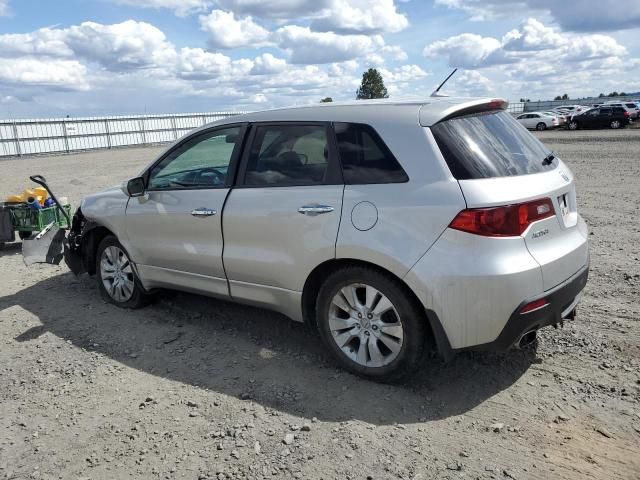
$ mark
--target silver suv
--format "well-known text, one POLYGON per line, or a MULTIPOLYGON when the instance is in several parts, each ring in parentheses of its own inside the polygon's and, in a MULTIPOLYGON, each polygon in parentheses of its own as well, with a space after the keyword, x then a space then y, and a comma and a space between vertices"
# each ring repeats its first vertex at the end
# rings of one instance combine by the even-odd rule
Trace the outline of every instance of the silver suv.
POLYGON ((346 105, 330 104, 252 113, 208 124, 177 141, 136 177, 118 187, 86 197, 75 216, 65 255, 73 271, 94 273, 105 300, 128 309, 144 305, 151 291, 161 288, 185 290, 273 309, 295 320, 313 325, 329 350, 349 371, 384 382, 404 377, 417 367, 427 347, 435 347, 444 358, 464 349, 505 350, 534 340, 536 329, 572 318, 587 278, 589 259, 586 224, 577 212, 574 179, 568 167, 506 112, 503 100, 439 98, 420 102, 358 102, 346 105))

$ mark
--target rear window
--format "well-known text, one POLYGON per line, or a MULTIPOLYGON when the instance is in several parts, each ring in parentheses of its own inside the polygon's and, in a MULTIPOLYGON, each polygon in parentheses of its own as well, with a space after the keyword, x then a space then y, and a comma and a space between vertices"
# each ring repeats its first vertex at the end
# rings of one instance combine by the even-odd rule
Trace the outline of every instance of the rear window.
POLYGON ((440 149, 454 177, 458 180, 514 176, 538 173, 554 169, 557 165, 557 159, 549 163, 544 160, 552 153, 509 114, 503 111, 494 111, 457 117, 435 124, 431 128, 440 149))
POLYGON ((634 109, 638 107, 633 103, 626 103, 625 105, 629 108, 630 108, 634 109))

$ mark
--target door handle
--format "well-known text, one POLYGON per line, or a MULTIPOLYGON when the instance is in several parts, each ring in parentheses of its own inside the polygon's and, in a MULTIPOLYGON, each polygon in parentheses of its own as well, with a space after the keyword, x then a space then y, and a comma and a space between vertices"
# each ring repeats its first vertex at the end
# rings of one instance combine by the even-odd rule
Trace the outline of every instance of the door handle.
POLYGON ((320 214, 329 213, 335 210, 332 206, 325 205, 313 204, 311 205, 306 205, 299 208, 298 211, 299 213, 310 216, 315 216, 320 214))
POLYGON ((203 207, 195 209, 191 212, 191 216, 200 217, 212 216, 217 213, 216 210, 203 207))

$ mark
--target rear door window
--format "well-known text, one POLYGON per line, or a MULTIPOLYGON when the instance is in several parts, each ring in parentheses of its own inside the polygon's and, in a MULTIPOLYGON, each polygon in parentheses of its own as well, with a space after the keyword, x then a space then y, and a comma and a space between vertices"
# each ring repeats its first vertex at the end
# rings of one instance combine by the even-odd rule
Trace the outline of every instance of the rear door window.
POLYGON ((400 183, 408 181, 407 175, 389 149, 372 127, 363 124, 341 123, 335 123, 334 128, 343 171, 344 180, 346 184, 369 184, 400 183))
POLYGON ((327 129, 326 125, 265 125, 256 127, 254 139, 250 152, 246 170, 245 185, 256 186, 275 186, 316 185, 324 183, 329 164, 329 151, 327 129))
POLYGON ((442 153, 454 177, 458 180, 514 176, 538 173, 557 168, 557 160, 544 161, 551 154, 550 150, 531 134, 509 114, 503 111, 492 111, 452 118, 433 125, 431 129, 442 153))

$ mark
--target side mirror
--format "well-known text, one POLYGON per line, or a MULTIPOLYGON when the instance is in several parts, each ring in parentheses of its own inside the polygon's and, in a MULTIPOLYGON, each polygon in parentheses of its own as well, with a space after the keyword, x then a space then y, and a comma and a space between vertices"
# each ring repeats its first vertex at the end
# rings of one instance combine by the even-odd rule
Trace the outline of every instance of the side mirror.
POLYGON ((145 183, 143 177, 138 177, 131 179, 127 182, 126 187, 126 193, 131 197, 138 197, 144 195, 145 191, 145 183))

